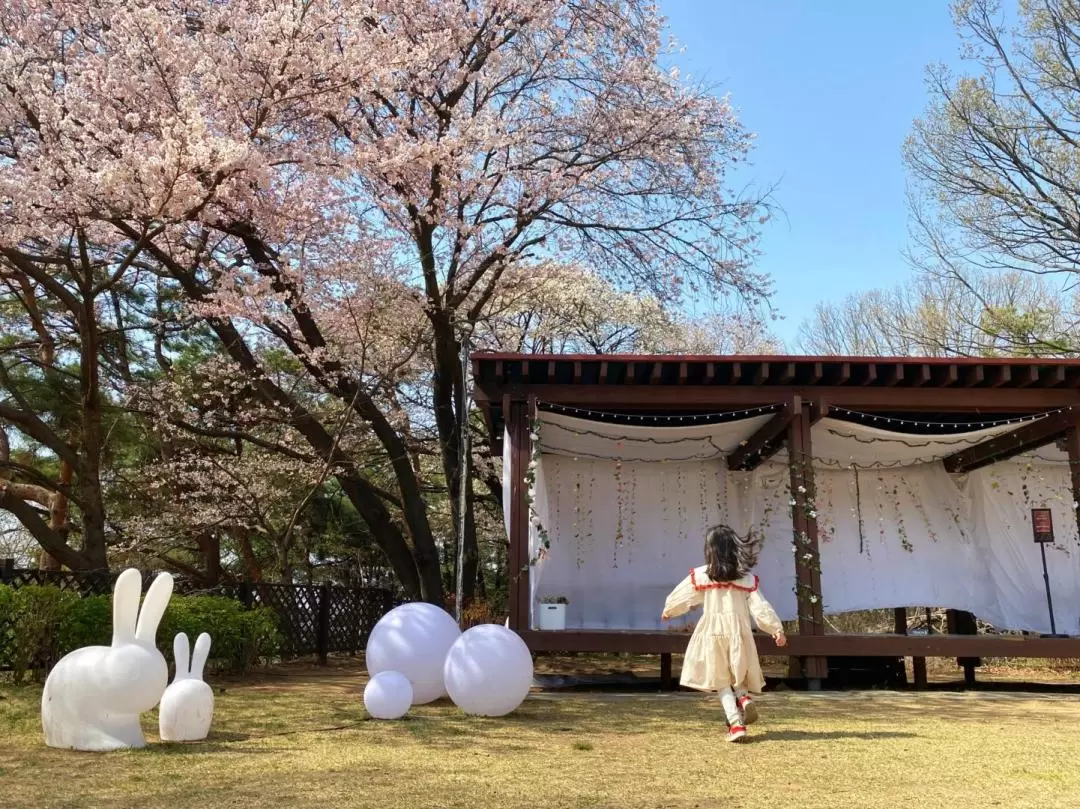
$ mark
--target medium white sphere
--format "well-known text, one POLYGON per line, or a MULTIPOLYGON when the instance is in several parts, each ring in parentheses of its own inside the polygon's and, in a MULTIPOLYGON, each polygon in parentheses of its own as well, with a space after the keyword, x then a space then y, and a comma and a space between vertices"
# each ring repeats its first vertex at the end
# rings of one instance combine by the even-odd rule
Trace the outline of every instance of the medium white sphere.
POLYGON ((412 687, 412 704, 416 705, 429 703, 446 695, 443 677, 443 667, 448 650, 461 635, 461 631, 452 616, 437 606, 420 601, 399 606, 387 613, 376 625, 369 638, 366 649, 366 663, 369 674, 373 676, 383 672, 396 671, 407 677, 412 687))
POLYGON ((399 719, 407 713, 413 702, 413 690, 407 676, 395 671, 385 671, 371 677, 364 691, 364 705, 369 714, 375 719, 388 720, 399 719))
POLYGON ((467 714, 494 717, 503 716, 517 709, 527 696, 532 684, 534 670, 532 656, 524 641, 512 630, 496 624, 484 624, 468 629, 455 642, 447 655, 444 668, 444 679, 449 696, 457 706, 467 714))

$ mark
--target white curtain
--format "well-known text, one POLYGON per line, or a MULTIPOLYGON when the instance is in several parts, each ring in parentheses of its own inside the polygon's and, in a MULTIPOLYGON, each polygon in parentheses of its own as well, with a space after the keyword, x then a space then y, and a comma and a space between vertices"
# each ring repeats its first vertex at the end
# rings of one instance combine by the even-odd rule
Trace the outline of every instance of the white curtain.
MULTIPOLYGON (((825 612, 906 606, 948 607, 970 611, 1000 628, 1049 631, 1039 552, 1031 537, 1030 507, 1052 507, 1058 543, 1047 550, 1058 632, 1080 633, 1080 556, 1067 463, 1053 449, 1003 462, 963 477, 949 476, 939 459, 1015 426, 1009 425, 956 436, 912 436, 825 418, 814 427, 815 479, 825 612)), ((724 424, 665 428, 606 424, 543 413, 540 427, 541 459, 537 469, 533 509, 552 546, 541 555, 539 526, 530 530, 530 587, 533 607, 542 596, 568 597, 567 628, 657 629, 665 595, 694 566, 702 563, 705 529, 718 522, 764 537, 757 572, 764 592, 785 620, 797 616, 788 466, 783 453, 752 472, 729 472, 723 458, 770 417, 763 414, 724 424)))

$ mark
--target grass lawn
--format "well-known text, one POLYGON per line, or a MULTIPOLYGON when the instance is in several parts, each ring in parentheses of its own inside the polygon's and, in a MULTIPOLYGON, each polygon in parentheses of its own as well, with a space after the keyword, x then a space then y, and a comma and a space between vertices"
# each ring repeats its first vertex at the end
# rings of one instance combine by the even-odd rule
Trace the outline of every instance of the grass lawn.
POLYGON ((40 688, 0 686, 0 806, 12 808, 258 807, 421 809, 425 807, 527 808, 560 807, 732 807, 824 809, 898 807, 1077 807, 1080 803, 1080 702, 1073 697, 1031 695, 867 692, 843 694, 770 693, 760 699, 763 718, 746 746, 724 744, 719 703, 696 695, 534 694, 516 714, 497 720, 468 719, 448 703, 416 708, 409 719, 391 724, 365 720, 362 699, 363 674, 355 664, 320 670, 297 666, 279 668, 244 681, 219 680, 215 724, 210 740, 202 744, 164 745, 156 742, 156 713, 144 716, 149 748, 103 755, 50 750, 43 745, 39 721, 40 688))

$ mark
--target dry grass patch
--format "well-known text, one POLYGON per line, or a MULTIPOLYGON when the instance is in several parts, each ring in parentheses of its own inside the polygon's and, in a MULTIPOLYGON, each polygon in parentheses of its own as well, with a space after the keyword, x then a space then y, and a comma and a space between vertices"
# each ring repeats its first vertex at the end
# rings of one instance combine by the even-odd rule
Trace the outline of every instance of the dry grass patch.
POLYGON ((1071 698, 983 694, 769 694, 761 699, 763 721, 747 746, 722 743, 723 722, 717 702, 692 695, 619 696, 535 694, 516 715, 495 721, 464 717, 451 705, 424 706, 405 722, 383 723, 365 720, 361 699, 362 679, 347 667, 320 672, 296 666, 247 681, 227 683, 217 698, 215 729, 207 743, 188 745, 156 744, 156 714, 144 717, 150 748, 99 756, 44 748, 38 718, 39 688, 0 689, 0 805, 13 809, 194 807, 371 807, 380 809, 622 807, 626 809, 677 807, 833 808, 892 809, 907 802, 925 809, 968 803, 980 807, 1074 807, 1080 804, 1080 731, 1080 703, 1071 698))

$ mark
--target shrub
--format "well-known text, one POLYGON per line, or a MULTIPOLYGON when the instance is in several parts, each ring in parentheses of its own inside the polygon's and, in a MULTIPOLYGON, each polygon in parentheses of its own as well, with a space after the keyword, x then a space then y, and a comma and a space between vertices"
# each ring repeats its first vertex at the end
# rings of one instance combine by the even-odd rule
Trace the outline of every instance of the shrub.
POLYGON ((176 634, 182 632, 187 634, 191 643, 203 632, 208 632, 212 638, 211 654, 208 667, 241 672, 254 663, 274 657, 280 650, 281 643, 276 617, 269 608, 261 607, 248 610, 235 600, 216 596, 199 596, 173 597, 162 620, 158 636, 158 646, 170 650, 166 655, 171 659, 171 643, 176 634))
MULTIPOLYGON (((111 642, 112 596, 92 596, 81 598, 76 594, 49 586, 29 585, 17 588, 0 585, 0 669, 11 669, 16 682, 21 682, 31 672, 44 673, 66 653, 85 646, 107 645, 111 642)), ((172 659, 172 640, 178 632, 186 632, 192 642, 202 632, 208 632, 213 640, 207 668, 240 672, 256 662, 274 657, 280 649, 281 641, 274 614, 266 608, 247 610, 234 600, 216 596, 178 596, 174 594, 159 627, 157 641, 167 659, 172 659)))

